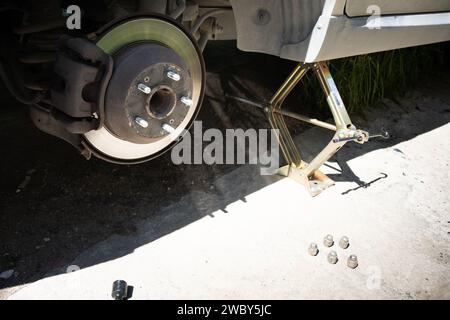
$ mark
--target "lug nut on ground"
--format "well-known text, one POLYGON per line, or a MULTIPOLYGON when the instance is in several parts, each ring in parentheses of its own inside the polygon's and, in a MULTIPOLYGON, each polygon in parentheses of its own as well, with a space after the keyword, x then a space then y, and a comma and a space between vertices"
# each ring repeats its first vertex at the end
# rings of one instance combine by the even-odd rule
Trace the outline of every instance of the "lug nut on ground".
POLYGON ((330 252, 327 257, 328 262, 331 264, 336 264, 338 260, 338 257, 336 252, 334 251, 330 251, 330 252))
POLYGON ((316 243, 311 243, 308 249, 309 254, 312 256, 316 256, 318 253, 319 252, 318 247, 316 243))
POLYGON ((355 269, 358 265, 358 263, 357 256, 352 254, 353 255, 350 255, 347 261, 347 266, 353 269, 355 269))
POLYGON ((328 234, 327 237, 326 235, 323 241, 323 243, 326 247, 330 247, 333 246, 334 242, 332 235, 328 234))
POLYGON ((340 239, 339 244, 339 246, 343 249, 347 249, 349 246, 349 238, 345 236, 344 236, 340 239))

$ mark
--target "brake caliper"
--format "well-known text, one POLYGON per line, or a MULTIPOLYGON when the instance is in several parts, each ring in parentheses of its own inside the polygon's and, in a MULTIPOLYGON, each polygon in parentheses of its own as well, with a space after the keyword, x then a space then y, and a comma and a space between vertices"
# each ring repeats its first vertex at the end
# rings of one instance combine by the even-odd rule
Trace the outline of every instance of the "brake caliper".
POLYGON ((56 77, 53 84, 51 92, 51 99, 54 107, 69 117, 73 119, 74 123, 80 122, 85 123, 83 126, 73 128, 74 133, 80 134, 99 128, 103 125, 104 115, 104 102, 106 89, 112 74, 113 64, 113 59, 107 54, 93 43, 85 39, 79 38, 70 38, 63 43, 54 67, 56 77))

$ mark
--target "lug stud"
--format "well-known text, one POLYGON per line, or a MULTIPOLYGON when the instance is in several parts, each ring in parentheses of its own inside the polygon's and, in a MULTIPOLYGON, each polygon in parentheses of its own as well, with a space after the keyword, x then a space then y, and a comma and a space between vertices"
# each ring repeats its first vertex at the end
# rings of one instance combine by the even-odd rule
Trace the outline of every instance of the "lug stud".
POLYGON ((179 74, 172 70, 171 70, 167 72, 167 77, 175 81, 180 81, 181 77, 179 74))
POLYGON ((164 123, 162 126, 162 129, 168 133, 173 133, 175 130, 175 128, 174 128, 168 124, 164 123))
POLYGON ((146 94, 150 94, 151 90, 151 88, 146 85, 142 83, 139 83, 138 86, 138 90, 139 90, 144 93, 146 94))
POLYGON ((332 235, 329 234, 324 238, 323 243, 326 247, 330 247, 333 246, 334 242, 332 235))
POLYGON ((189 98, 185 96, 182 96, 184 97, 180 97, 182 98, 180 99, 182 103, 189 107, 190 107, 194 104, 193 103, 192 99, 189 98))
POLYGON ((330 251, 327 257, 328 262, 331 264, 336 264, 338 260, 338 257, 336 251, 330 251))
POLYGON ((135 118, 135 123, 144 128, 147 128, 149 124, 148 123, 146 120, 138 116, 136 117, 135 118))
POLYGON ((357 256, 353 254, 351 255, 350 255, 347 261, 347 266, 353 269, 355 269, 358 265, 358 263, 357 256))
POLYGON ((308 249, 308 253, 312 256, 316 256, 318 253, 319 252, 318 247, 316 243, 311 243, 308 249))

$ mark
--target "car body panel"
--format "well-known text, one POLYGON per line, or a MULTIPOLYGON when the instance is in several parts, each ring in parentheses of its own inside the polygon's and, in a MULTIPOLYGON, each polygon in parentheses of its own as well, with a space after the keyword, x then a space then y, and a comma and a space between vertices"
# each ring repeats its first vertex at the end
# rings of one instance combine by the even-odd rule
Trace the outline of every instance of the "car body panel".
POLYGON ((371 15, 373 11, 371 9, 378 7, 380 15, 394 15, 403 14, 426 13, 432 13, 450 11, 450 0, 347 0, 345 10, 346 15, 350 17, 358 17, 371 15))
MULTIPOLYGON (((369 6, 375 3, 383 5, 392 12, 402 11, 396 14, 382 14, 378 16, 349 17, 346 13, 346 6, 356 0, 245 0, 230 0, 236 20, 238 46, 241 50, 262 52, 279 56, 284 58, 308 63, 376 52, 447 41, 450 41, 450 12, 437 10, 450 7, 450 0, 429 1, 427 6, 416 1, 390 0, 388 6, 387 1, 379 0, 361 1, 369 6), (269 19, 258 19, 263 12, 269 19), (431 13, 417 13, 423 10, 431 11, 431 13)), ((353 4, 353 13, 363 13, 362 6, 353 4)))

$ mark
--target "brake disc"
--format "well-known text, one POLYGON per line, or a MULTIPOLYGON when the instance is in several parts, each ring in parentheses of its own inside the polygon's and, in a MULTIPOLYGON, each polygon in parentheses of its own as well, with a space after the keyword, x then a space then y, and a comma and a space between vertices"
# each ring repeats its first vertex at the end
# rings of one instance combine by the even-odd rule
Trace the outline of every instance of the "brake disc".
POLYGON ((155 158, 175 145, 190 126, 198 113, 203 99, 205 82, 205 70, 203 58, 194 38, 180 26, 173 21, 158 16, 154 17, 150 16, 123 21, 109 27, 99 36, 96 45, 114 58, 114 69, 105 98, 105 120, 102 128, 84 134, 84 144, 97 156, 108 161, 118 163, 139 163, 155 158))

